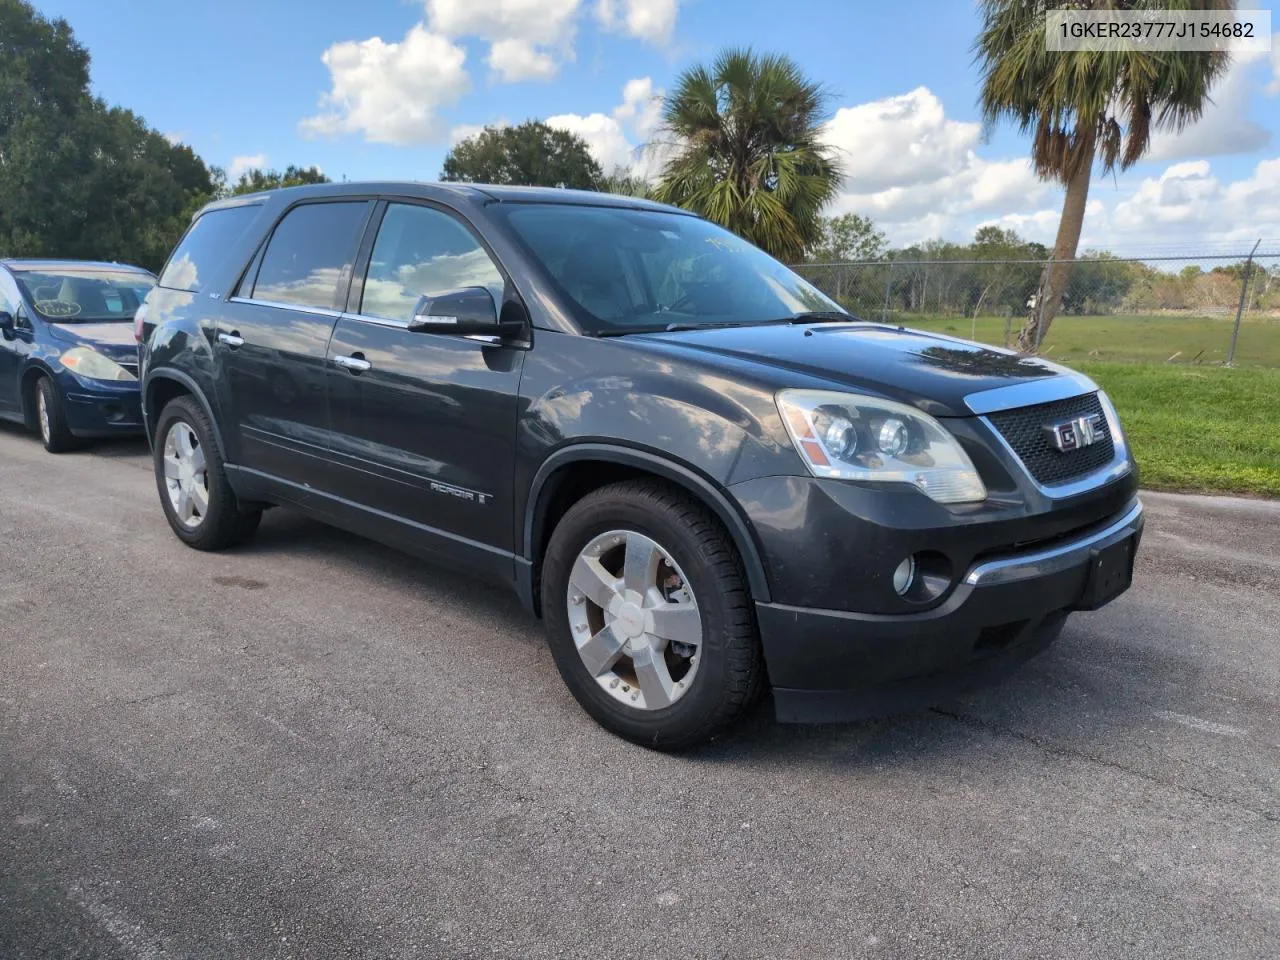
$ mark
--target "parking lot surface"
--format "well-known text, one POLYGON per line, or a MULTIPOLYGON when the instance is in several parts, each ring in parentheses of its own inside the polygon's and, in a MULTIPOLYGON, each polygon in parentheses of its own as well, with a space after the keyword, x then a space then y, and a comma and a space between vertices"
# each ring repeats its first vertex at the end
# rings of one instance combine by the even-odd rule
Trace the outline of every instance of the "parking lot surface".
POLYGON ((696 753, 669 757, 628 745, 597 728, 568 696, 534 623, 508 594, 283 511, 271 511, 251 546, 217 556, 189 551, 170 534, 161 514, 144 446, 114 443, 55 458, 14 428, 0 432, 0 958, 551 957, 1277 957, 1280 948, 1280 511, 1274 503, 1148 495, 1148 527, 1132 592, 1098 613, 1075 615, 1058 644, 1001 686, 922 713, 853 725, 809 728, 775 725, 765 704, 742 726, 696 753))

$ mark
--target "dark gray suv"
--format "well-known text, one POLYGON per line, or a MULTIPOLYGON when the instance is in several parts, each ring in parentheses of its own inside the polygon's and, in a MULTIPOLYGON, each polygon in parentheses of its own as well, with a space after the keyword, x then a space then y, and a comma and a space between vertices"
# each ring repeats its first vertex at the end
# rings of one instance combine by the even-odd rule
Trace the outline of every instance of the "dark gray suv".
POLYGON ((283 504, 414 553, 510 584, 546 624, 552 653, 571 692, 594 718, 620 735, 651 746, 676 749, 704 739, 740 715, 767 686, 781 720, 842 720, 913 707, 1000 675, 1051 643, 1072 610, 1097 608, 1128 588, 1143 521, 1134 465, 1111 402, 1089 379, 1056 365, 957 340, 858 320, 786 268, 732 234, 680 210, 627 198, 560 190, 372 182, 297 188, 217 202, 199 212, 140 313, 143 403, 161 504, 177 537, 202 550, 229 546, 251 536, 265 507, 283 504))

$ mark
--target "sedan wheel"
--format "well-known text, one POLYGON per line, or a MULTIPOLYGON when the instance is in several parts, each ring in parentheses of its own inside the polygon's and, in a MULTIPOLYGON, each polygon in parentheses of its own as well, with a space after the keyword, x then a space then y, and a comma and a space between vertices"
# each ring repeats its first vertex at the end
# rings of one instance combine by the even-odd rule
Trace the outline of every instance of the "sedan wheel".
POLYGON ((176 420, 167 432, 163 447, 164 481, 167 494, 174 514, 182 524, 191 529, 198 527, 208 514, 209 500, 208 471, 205 453, 198 436, 189 424, 176 420))
POLYGON ((37 420, 42 441, 47 445, 50 443, 52 430, 46 394, 44 390, 38 390, 36 395, 37 415, 37 420))
POLYGON ((568 617, 581 661, 605 692, 621 704, 641 710, 663 709, 675 703, 689 690, 698 671, 704 629, 699 608, 686 578, 667 550, 647 536, 634 531, 613 530, 595 537, 580 551, 570 575, 567 596, 568 617))

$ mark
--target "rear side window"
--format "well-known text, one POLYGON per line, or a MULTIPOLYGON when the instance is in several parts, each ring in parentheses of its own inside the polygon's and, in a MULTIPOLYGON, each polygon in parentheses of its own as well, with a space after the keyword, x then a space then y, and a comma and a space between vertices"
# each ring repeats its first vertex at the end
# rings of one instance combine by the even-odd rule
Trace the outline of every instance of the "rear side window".
POLYGON ((292 209, 277 226, 266 248, 252 293, 254 299, 287 304, 336 309, 339 284, 349 272, 355 254, 368 205, 366 201, 305 204, 292 209))
POLYGON ((159 280, 160 287, 191 292, 199 292, 228 253, 242 236, 261 210, 260 206, 255 204, 207 211, 193 224, 171 256, 159 280))

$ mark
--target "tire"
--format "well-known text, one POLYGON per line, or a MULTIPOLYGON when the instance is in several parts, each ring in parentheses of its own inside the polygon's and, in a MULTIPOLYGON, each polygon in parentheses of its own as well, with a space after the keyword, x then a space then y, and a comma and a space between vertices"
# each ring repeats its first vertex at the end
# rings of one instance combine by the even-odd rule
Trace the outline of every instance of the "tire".
POLYGON ((190 396, 180 396, 166 405, 158 418, 153 449, 153 458, 158 494, 167 519, 176 536, 190 547, 201 550, 219 550, 242 543, 255 533, 261 519, 261 509, 242 509, 227 480, 223 459, 215 441, 212 427, 201 405, 190 396), (170 479, 178 486, 171 490, 170 479), (182 454, 189 446, 190 454, 182 454))
POLYGON ((656 750, 680 750, 704 742, 737 720, 757 700, 766 680, 752 600, 737 550, 717 520, 690 495, 658 481, 640 480, 614 484, 588 494, 569 509, 553 531, 544 559, 541 581, 541 602, 550 648, 562 678, 581 706, 602 726, 621 737, 656 750), (610 655, 617 649, 619 633, 648 630, 635 624, 635 610, 619 607, 606 588, 597 595, 591 593, 614 576, 615 595, 629 583, 626 564, 634 538, 657 547, 657 593, 635 595, 663 597, 663 583, 679 585, 675 603, 696 606, 698 622, 684 621, 688 639, 701 632, 695 656, 687 661, 675 653, 695 648, 663 639, 657 630, 626 642, 668 645, 660 655, 667 674, 662 683, 652 680, 653 662, 645 668, 651 683, 660 683, 654 706, 649 707, 649 692, 640 680, 642 662, 651 658, 641 647, 640 661, 625 653, 613 668, 598 669, 609 657, 595 660, 595 669, 590 669, 575 637, 593 641, 611 630, 610 655), (592 558, 604 575, 583 591, 580 562, 592 558), (582 594, 592 594, 620 611, 611 621, 602 603, 582 594), (680 676, 685 671, 673 694, 664 682, 680 676))
POLYGON ((33 399, 35 404, 34 419, 36 430, 46 450, 51 453, 57 454, 71 451, 79 445, 67 424, 64 407, 57 387, 48 376, 40 376, 35 385, 33 399))

